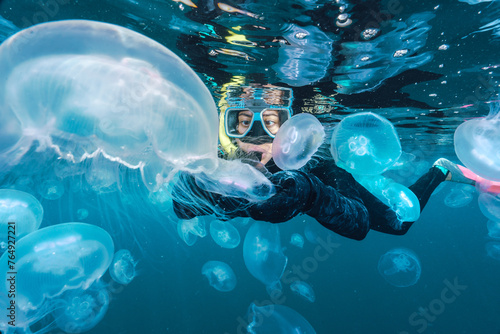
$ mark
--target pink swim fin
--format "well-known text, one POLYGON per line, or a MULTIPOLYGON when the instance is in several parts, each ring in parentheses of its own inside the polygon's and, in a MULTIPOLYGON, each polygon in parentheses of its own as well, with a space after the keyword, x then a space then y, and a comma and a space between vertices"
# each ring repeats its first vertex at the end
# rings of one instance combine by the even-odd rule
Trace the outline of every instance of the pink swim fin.
POLYGON ((474 180, 479 187, 482 191, 491 193, 500 194, 500 182, 492 181, 483 178, 479 176, 465 167, 460 165, 457 165, 460 170, 466 178, 473 180, 474 180))

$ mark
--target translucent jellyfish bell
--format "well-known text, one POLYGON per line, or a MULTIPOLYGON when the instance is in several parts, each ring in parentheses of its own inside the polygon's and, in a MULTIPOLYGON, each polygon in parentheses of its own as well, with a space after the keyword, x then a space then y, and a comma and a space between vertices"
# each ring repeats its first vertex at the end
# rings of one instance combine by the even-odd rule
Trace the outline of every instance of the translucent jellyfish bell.
POLYGON ((316 298, 315 295, 314 291, 311 286, 307 283, 299 280, 300 281, 294 281, 294 282, 290 284, 290 287, 291 291, 297 294, 306 300, 312 303, 314 302, 316 298))
POLYGON ((297 233, 293 233, 291 237, 290 244, 291 244, 299 248, 303 248, 304 244, 304 240, 303 236, 297 233))
POLYGON ((279 229, 277 225, 265 222, 255 222, 249 229, 245 237, 243 248, 243 256, 246 267, 252 275, 266 285, 269 291, 275 288, 279 289, 279 282, 286 266, 288 258, 283 253, 281 246, 279 229))
POLYGON ((207 261, 202 268, 202 274, 206 276, 208 280, 210 285, 219 291, 226 292, 231 291, 235 288, 236 284, 236 277, 233 271, 229 265, 223 262, 219 261, 207 261))
POLYGON ((80 333, 85 332, 93 328, 102 320, 108 309, 110 298, 109 294, 102 282, 98 281, 86 290, 80 289, 75 289, 64 292, 61 297, 54 301, 54 305, 57 305, 53 313, 57 326, 66 333, 80 333))
POLYGON ((482 193, 479 197, 478 201, 479 207, 484 216, 491 220, 495 222, 500 222, 500 194, 482 193))
POLYGON ((403 222, 416 221, 420 215, 420 204, 416 195, 408 188, 400 184, 395 182, 391 179, 380 175, 374 176, 366 176, 354 175, 355 179, 364 187, 385 204, 391 208, 397 215, 399 222, 394 222, 395 224, 399 224, 403 222))
MULTIPOLYGON (((80 223, 66 223, 43 228, 27 235, 16 243, 16 291, 17 319, 20 324, 27 324, 35 322, 40 318, 28 316, 28 313, 37 312, 44 309, 43 304, 48 300, 58 296, 67 290, 76 289, 81 289, 85 290, 101 277, 108 268, 111 262, 114 250, 113 242, 109 234, 98 226, 80 223)), ((9 287, 7 279, 9 276, 8 253, 4 253, 0 259, 0 276, 2 283, 0 287, 0 299, 7 298, 9 287)))
POLYGON ((234 248, 238 246, 240 242, 240 235, 238 231, 231 223, 217 220, 211 222, 210 227, 210 233, 214 241, 220 246, 224 248, 234 248))
POLYGON ((444 200, 445 205, 452 208, 457 208, 465 206, 471 202, 474 197, 475 188, 472 185, 458 184, 454 186, 446 196, 444 200))
POLYGON ((282 305, 273 304, 265 306, 258 306, 252 303, 249 308, 248 312, 249 314, 248 319, 251 321, 247 328, 248 333, 255 334, 287 334, 291 333, 298 334, 315 334, 316 332, 309 322, 300 314, 294 310, 286 306, 282 305))
POLYGON ((420 261, 415 253, 408 249, 402 248, 395 248, 382 255, 378 263, 378 271, 389 283, 397 287, 408 287, 414 285, 419 280, 421 273, 420 261))
POLYGON ((128 284, 135 278, 136 274, 136 264, 137 264, 129 250, 121 249, 115 253, 109 271, 111 278, 116 282, 124 285, 128 284))
POLYGON ((490 113, 487 117, 472 119, 461 124, 456 130, 454 136, 454 140, 455 152, 462 163, 468 168, 476 174, 486 179, 493 181, 500 181, 500 104, 490 103, 490 113))
POLYGON ((205 221, 197 217, 189 220, 180 220, 177 224, 177 229, 178 233, 181 238, 188 246, 192 246, 196 241, 198 237, 202 238, 206 236, 206 232, 205 221))
POLYGON ((142 169, 146 185, 153 187, 175 168, 196 172, 215 169, 217 154, 217 110, 210 93, 194 71, 177 56, 160 44, 131 30, 107 23, 79 20, 70 20, 45 23, 28 28, 12 36, 0 46, 0 156, 14 164, 26 153, 33 141, 39 141, 38 151, 51 150, 70 161, 80 161, 98 154, 127 166, 142 169))
POLYGON ((400 141, 394 126, 386 119, 376 114, 369 112, 365 112, 348 116, 341 121, 334 129, 331 140, 331 152, 338 166, 353 174, 368 175, 377 175, 382 173, 391 167, 399 158, 402 152, 400 141))
POLYGON ((18 239, 38 229, 42 221, 43 215, 43 208, 38 200, 28 193, 16 190, 8 189, 0 189, 0 245, 3 243, 7 244, 9 229, 14 232, 15 230, 15 238, 18 239), (9 222, 13 223, 15 224, 9 224, 9 222))
POLYGON ((285 170, 299 169, 307 163, 323 142, 325 135, 324 128, 317 118, 310 114, 303 113, 294 116, 284 123, 280 128, 273 141, 272 152, 273 160, 280 169, 285 170))

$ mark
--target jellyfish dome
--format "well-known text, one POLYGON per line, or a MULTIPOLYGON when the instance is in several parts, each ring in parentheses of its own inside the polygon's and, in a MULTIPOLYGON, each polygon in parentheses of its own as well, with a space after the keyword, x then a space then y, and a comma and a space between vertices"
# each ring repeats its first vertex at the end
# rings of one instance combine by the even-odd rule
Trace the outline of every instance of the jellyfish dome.
POLYGON ((421 267, 420 262, 416 254, 411 250, 403 248, 395 248, 382 255, 378 263, 378 270, 387 282, 397 287, 408 287, 416 284, 420 277, 421 273, 421 267))
MULTIPOLYGON (((80 223, 66 223, 43 228, 29 234, 19 240, 16 244, 16 301, 18 316, 18 322, 37 322, 37 317, 28 319, 28 314, 44 308, 44 302, 60 295, 68 290, 77 289, 85 290, 101 277, 108 268, 113 257, 114 247, 113 242, 109 234, 98 226, 80 223)), ((9 288, 9 283, 7 279, 12 273, 9 265, 9 255, 6 251, 0 259, 1 272, 0 299, 7 299, 9 288)))
POLYGON ((136 262, 129 250, 125 249, 121 249, 114 254, 113 260, 109 270, 110 275, 113 280, 118 283, 124 285, 128 284, 133 280, 136 275, 136 262))
POLYGON ((323 142, 325 135, 324 128, 317 118, 310 114, 303 113, 294 116, 287 121, 282 125, 277 133, 272 146, 272 155, 275 163, 281 170, 289 170, 298 169, 304 166, 318 149, 323 142))
POLYGON ((298 334, 315 334, 316 332, 309 322, 300 314, 296 311, 287 306, 274 304, 263 306, 258 306, 253 303, 250 306, 248 311, 249 315, 248 319, 251 321, 247 328, 248 333, 255 334, 287 334, 291 333, 298 334))
POLYGON ((33 142, 38 142, 37 151, 52 151, 63 159, 78 162, 98 154, 132 168, 140 168, 146 185, 152 187, 159 184, 172 170, 211 171, 216 167, 217 149, 217 110, 210 93, 196 74, 175 54, 160 44, 140 34, 120 26, 99 22, 80 20, 69 20, 40 24, 21 31, 11 37, 0 46, 0 157, 14 164, 27 152, 33 142))
POLYGON ((10 189, 0 189, 0 245, 3 243, 7 244, 9 229, 14 232, 15 238, 20 238, 38 229, 42 221, 43 215, 43 208, 38 200, 34 197, 26 192, 10 189))
POLYGON ((266 285, 269 292, 275 289, 280 289, 280 280, 284 272, 288 259, 283 253, 280 240, 280 233, 277 225, 265 222, 255 222, 249 229, 245 237, 243 245, 243 256, 246 267, 252 275, 266 285))
POLYGON ((231 223, 217 220, 211 222, 210 227, 210 233, 214 241, 220 246, 224 248, 230 248, 228 249, 234 248, 238 246, 240 242, 240 235, 238 231, 231 223))
POLYGON ((223 292, 227 292, 231 291, 235 288, 237 281, 236 277, 233 271, 229 265, 223 262, 219 261, 208 261, 203 265, 202 270, 202 274, 208 278, 209 284, 217 290, 223 292))
POLYGON ((395 128, 388 120, 379 115, 369 112, 365 112, 348 116, 341 121, 334 129, 331 140, 331 152, 338 166, 353 174, 368 175, 377 175, 382 173, 396 163, 402 153, 401 144, 395 128))
POLYGON ((454 136, 454 140, 455 152, 462 163, 468 168, 476 174, 488 180, 495 181, 500 181, 500 104, 490 103, 490 113, 487 117, 474 119, 462 123, 456 130, 454 136))
POLYGON ((86 290, 80 289, 68 290, 61 295, 61 298, 56 300, 54 304, 57 305, 53 313, 57 326, 66 333, 80 333, 85 332, 93 328, 102 320, 108 309, 110 298, 109 294, 102 282, 98 281, 86 290))

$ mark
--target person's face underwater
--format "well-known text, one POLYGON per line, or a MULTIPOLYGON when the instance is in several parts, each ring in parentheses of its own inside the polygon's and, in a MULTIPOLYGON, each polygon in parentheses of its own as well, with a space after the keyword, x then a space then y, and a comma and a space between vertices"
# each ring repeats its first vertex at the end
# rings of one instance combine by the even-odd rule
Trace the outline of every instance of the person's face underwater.
MULTIPOLYGON (((278 111, 270 109, 263 112, 261 116, 267 129, 271 134, 276 135, 280 127, 280 119, 278 111)), ((247 132, 252 125, 253 118, 252 111, 244 110, 238 113, 238 121, 237 130, 239 134, 243 134, 247 132)))
MULTIPOLYGON (((241 150, 247 153, 256 152, 261 154, 261 158, 260 162, 264 165, 272 159, 272 142, 266 142, 259 144, 253 142, 247 137, 252 137, 251 133, 241 139, 236 139, 236 141, 241 150)), ((261 116, 267 131, 274 135, 277 133, 281 125, 280 121, 279 112, 276 110, 269 109, 264 111, 261 116)), ((245 110, 238 113, 238 119, 237 130, 239 134, 245 134, 253 124, 253 116, 251 111, 245 110)))

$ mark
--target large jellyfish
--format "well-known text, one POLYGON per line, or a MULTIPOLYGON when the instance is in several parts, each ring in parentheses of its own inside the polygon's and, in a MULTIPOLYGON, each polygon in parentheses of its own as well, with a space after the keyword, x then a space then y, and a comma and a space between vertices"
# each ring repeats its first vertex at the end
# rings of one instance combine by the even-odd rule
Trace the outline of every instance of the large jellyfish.
POLYGON ((421 273, 420 261, 415 253, 408 249, 402 248, 395 248, 382 255, 378 263, 378 271, 389 283, 397 287, 408 287, 414 285, 419 280, 421 273))
POLYGON ((38 142, 38 150, 53 150, 62 158, 77 162, 100 153, 107 158, 131 167, 142 169, 146 184, 152 186, 173 168, 182 168, 194 171, 213 170, 216 156, 217 137, 217 112, 210 93, 195 73, 176 55, 155 41, 125 28, 105 23, 79 20, 71 20, 40 24, 17 33, 0 46, 0 112, 2 116, 0 144, 0 154, 14 163, 27 151, 34 140, 38 142))
POLYGON ((234 272, 229 265, 223 262, 219 261, 208 261, 203 265, 202 270, 202 274, 206 276, 208 280, 210 285, 219 291, 226 292, 232 291, 235 287, 237 282, 234 272))
POLYGON ((280 280, 284 272, 288 259, 283 253, 281 246, 279 229, 277 225, 264 222, 255 222, 249 229, 245 237, 243 247, 243 256, 246 267, 252 275, 266 285, 268 292, 275 290, 281 290, 281 285, 280 280))
POLYGON ((277 166, 284 170, 299 169, 305 165, 322 144, 325 136, 324 128, 317 118, 310 114, 303 113, 294 116, 283 124, 280 128, 273 141, 272 152, 273 159, 277 166))
POLYGON ((38 229, 42 221, 43 215, 43 208, 38 200, 28 193, 21 191, 9 189, 0 189, 0 253, 3 246, 8 245, 8 240, 16 240, 38 229))
POLYGON ((500 181, 500 103, 491 103, 489 116, 473 119, 463 123, 455 130, 454 139, 455 152, 462 163, 468 168, 478 175, 486 179, 494 181, 500 181))
POLYGON ((294 310, 286 306, 273 304, 265 306, 258 306, 252 303, 248 309, 250 323, 247 327, 248 333, 255 334, 287 334, 291 333, 298 334, 315 334, 316 332, 309 322, 300 314, 294 310))
POLYGON ((348 116, 341 121, 334 129, 331 140, 331 151, 337 165, 342 168, 353 174, 368 175, 377 175, 382 173, 396 163, 402 153, 400 141, 395 129, 391 122, 379 115, 369 112, 365 112, 348 116))
MULTIPOLYGON (((17 309, 16 319, 19 327, 27 327, 46 315, 51 300, 68 290, 79 289, 85 290, 101 277, 108 268, 112 260, 114 249, 114 244, 109 234, 98 226, 80 223, 66 223, 43 228, 28 235, 16 242, 15 265, 11 265, 12 259, 7 251, 0 259, 1 277, 0 292, 0 306, 4 307, 3 303, 9 303, 8 297, 11 287, 10 280, 14 275, 16 291, 15 301, 17 309)), ((0 328, 3 329, 6 325, 1 317, 0 328)))

